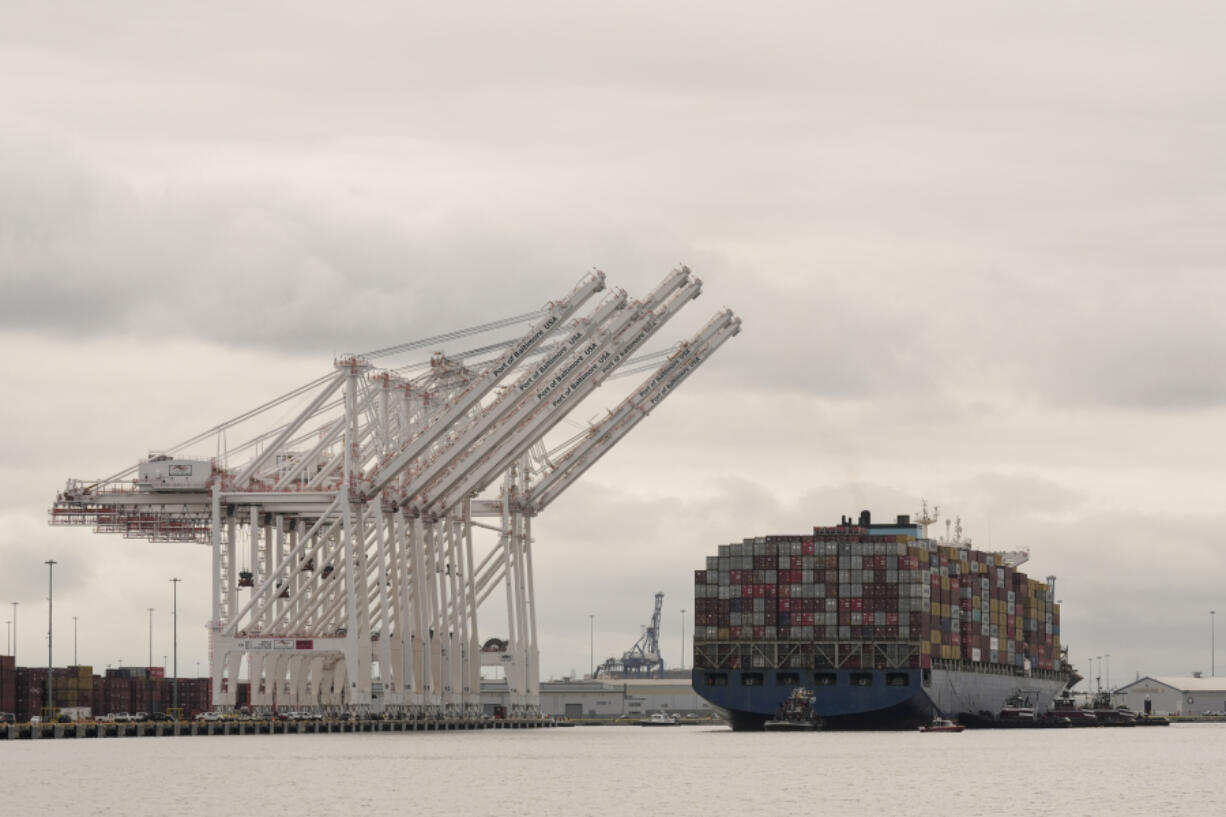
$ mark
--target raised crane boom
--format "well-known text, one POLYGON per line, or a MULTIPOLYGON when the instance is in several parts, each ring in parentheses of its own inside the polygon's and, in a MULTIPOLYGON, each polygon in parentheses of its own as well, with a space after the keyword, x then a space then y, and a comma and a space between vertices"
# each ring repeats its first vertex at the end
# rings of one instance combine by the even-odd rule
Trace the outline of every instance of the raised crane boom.
MULTIPOLYGON (((546 458, 547 436, 701 291, 700 282, 681 266, 640 301, 617 289, 583 314, 585 304, 605 288, 603 272, 586 275, 567 295, 537 311, 434 337, 450 340, 529 321, 527 332, 452 356, 436 351, 426 362, 379 370, 361 355, 336 360, 332 372, 103 481, 70 480, 50 509, 51 525, 90 525, 98 532, 207 545, 212 553, 212 616, 208 625, 213 701, 222 710, 235 705, 239 677, 249 678, 254 709, 370 707, 375 675, 381 677, 386 708, 410 716, 480 717, 479 607, 500 589, 506 605, 506 666, 512 718, 539 712, 539 678, 532 562, 531 520, 739 329, 739 320, 725 310, 673 351, 646 382, 554 463, 546 458), (239 435, 262 421, 268 423, 243 441, 239 435), (215 440, 216 456, 199 447, 215 440)), ((658 661, 659 598, 655 617, 631 657, 640 664, 658 661)), ((380 349, 373 359, 422 348, 427 341, 380 349)))

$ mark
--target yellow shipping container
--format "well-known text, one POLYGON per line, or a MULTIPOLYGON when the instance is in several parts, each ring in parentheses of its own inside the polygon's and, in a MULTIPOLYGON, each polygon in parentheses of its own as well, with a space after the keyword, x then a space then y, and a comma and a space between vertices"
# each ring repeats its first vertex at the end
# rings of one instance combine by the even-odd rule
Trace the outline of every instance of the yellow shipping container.
POLYGON ((950 588, 950 581, 948 576, 942 576, 940 580, 941 586, 942 591, 948 591, 950 588))
POLYGON ((936 617, 940 617, 940 604, 937 602, 930 602, 930 615, 936 617))
POLYGON ((941 632, 937 629, 931 630, 930 638, 931 642, 935 645, 941 644, 941 632))
POLYGON ((921 655, 931 655, 931 646, 930 642, 926 641, 922 641, 920 645, 920 649, 921 655))

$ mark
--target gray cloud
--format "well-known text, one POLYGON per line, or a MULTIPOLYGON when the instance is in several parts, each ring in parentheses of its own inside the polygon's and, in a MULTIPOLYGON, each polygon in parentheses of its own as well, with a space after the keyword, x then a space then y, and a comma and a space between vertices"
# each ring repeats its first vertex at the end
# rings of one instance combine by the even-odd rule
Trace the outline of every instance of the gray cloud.
MULTIPOLYGON (((43 506, 64 477, 104 474, 325 371, 335 353, 372 349, 532 309, 564 292, 591 266, 637 295, 682 261, 707 281, 706 293, 660 341, 669 344, 725 304, 744 316, 744 331, 537 524, 541 629, 556 671, 584 665, 588 613, 597 612, 600 653, 628 648, 661 588, 673 617, 689 593, 688 574, 718 542, 829 521, 866 507, 881 515, 914 512, 922 495, 963 516, 977 542, 1030 545, 1035 572, 1061 575, 1071 644, 1148 670, 1183 671, 1204 651, 1193 633, 1222 567, 1210 548, 1223 416, 1223 190, 1226 114, 1220 4, 1119 2, 799 8, 794 4, 625 5, 602 11, 544 2, 421 9, 375 2, 358 14, 327 4, 168 7, 143 1, 68 9, 16 0, 0 11, 0 318, 8 399, 0 402, 0 481, 17 523, 0 541, 6 564, 19 561, 0 593, 38 595, 40 555, 64 554, 65 591, 99 618, 98 654, 111 661, 143 644, 143 608, 162 596, 168 569, 203 576, 197 553, 45 528, 43 506)), ((186 590, 191 621, 207 618, 206 593, 186 590)), ((614 403, 630 386, 619 380, 593 404, 614 403)), ((199 627, 186 651, 205 653, 199 627)))

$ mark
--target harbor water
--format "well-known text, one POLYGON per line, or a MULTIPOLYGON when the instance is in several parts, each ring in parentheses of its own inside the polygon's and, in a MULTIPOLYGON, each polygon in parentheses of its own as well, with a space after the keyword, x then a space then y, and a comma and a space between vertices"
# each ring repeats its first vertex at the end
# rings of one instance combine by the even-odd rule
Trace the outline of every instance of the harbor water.
POLYGON ((800 814, 891 815, 1025 815, 1029 816, 1216 815, 1226 801, 1226 779, 1220 768, 1226 756, 1226 724, 1183 724, 1165 728, 967 731, 960 734, 880 733, 734 733, 723 726, 659 728, 583 727, 550 730, 394 734, 298 735, 18 741, 0 744, 0 795, 4 815, 87 815, 230 817, 237 814, 352 815, 489 815, 508 816, 800 814))

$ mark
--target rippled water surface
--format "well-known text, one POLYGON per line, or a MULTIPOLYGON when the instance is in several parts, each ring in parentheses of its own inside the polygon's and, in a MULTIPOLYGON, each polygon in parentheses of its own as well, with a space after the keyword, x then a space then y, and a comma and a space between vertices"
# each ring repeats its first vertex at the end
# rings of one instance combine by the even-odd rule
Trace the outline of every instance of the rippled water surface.
POLYGON ((22 741, 0 743, 0 815, 252 815, 517 815, 939 815, 1216 815, 1226 813, 1226 725, 1191 724, 1160 728, 965 732, 960 734, 881 733, 735 734, 722 727, 580 727, 554 730, 413 734, 300 735, 22 741))

